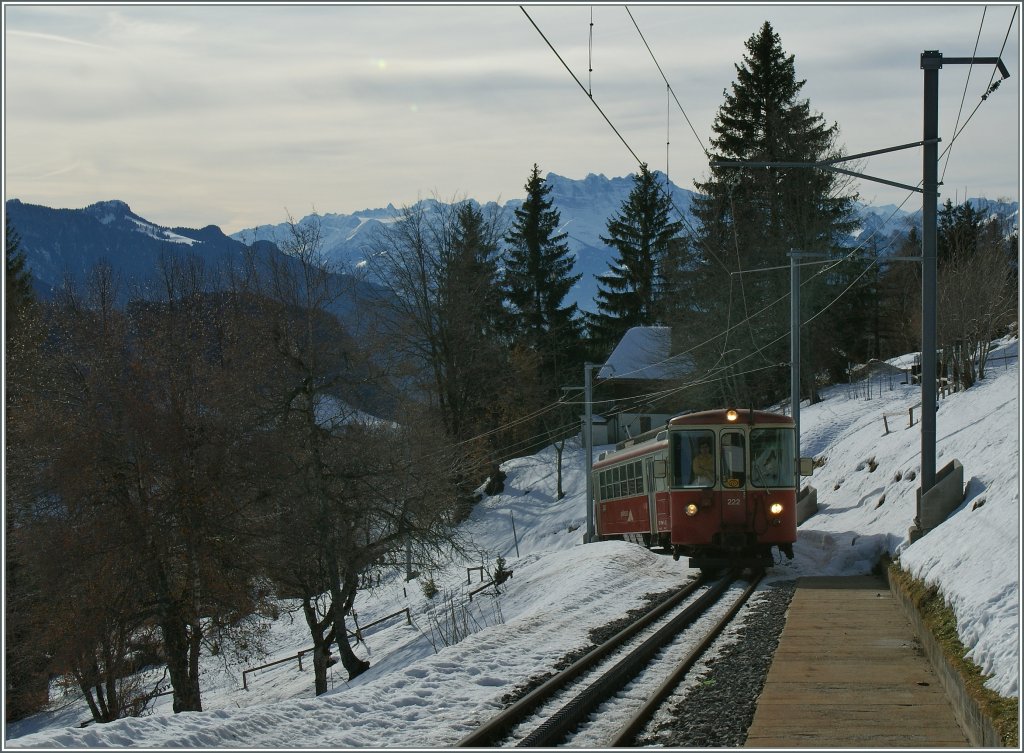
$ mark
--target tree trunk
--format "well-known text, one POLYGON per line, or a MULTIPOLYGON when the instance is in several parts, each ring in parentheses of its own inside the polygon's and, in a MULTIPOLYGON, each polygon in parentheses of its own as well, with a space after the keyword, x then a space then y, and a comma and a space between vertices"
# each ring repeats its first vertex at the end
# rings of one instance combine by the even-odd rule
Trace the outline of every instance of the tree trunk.
POLYGON ((351 647, 348 641, 348 634, 346 626, 344 614, 339 614, 336 625, 337 633, 337 643, 343 665, 348 672, 350 681, 370 668, 370 663, 357 657, 351 647))
POLYGON ((79 674, 78 679, 79 687, 90 709, 94 721, 102 723, 107 721, 97 704, 92 692, 92 686, 79 674))
POLYGON ((314 645, 313 654, 315 694, 318 696, 327 691, 327 670, 329 666, 330 650, 331 643, 334 639, 336 630, 334 623, 335 608, 333 604, 328 610, 323 620, 318 621, 313 601, 315 597, 307 596, 303 600, 303 609, 314 645))
POLYGON ((333 576, 331 585, 332 605, 335 611, 335 624, 336 640, 343 665, 348 672, 350 681, 364 672, 370 667, 369 662, 358 658, 353 651, 348 641, 348 633, 344 616, 351 610, 355 598, 358 585, 358 573, 346 568, 343 582, 341 576, 341 572, 335 555, 331 552, 329 562, 333 576))
POLYGON ((202 711, 200 691, 198 680, 198 671, 192 672, 193 665, 197 668, 198 656, 194 657, 190 656, 190 647, 198 642, 199 635, 190 636, 188 622, 175 614, 162 616, 160 623, 165 651, 167 655, 167 665, 173 690, 173 700, 172 707, 175 714, 184 711, 202 711))

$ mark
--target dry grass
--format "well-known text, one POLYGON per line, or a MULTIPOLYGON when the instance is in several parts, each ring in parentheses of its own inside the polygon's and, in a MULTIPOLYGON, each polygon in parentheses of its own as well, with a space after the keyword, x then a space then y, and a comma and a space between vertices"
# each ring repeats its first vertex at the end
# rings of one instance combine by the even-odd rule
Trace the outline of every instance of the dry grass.
POLYGON ((1003 746, 1014 748, 1019 748, 1019 719, 1018 714, 1019 698, 1004 697, 983 686, 986 678, 979 667, 966 657, 967 649, 959 640, 955 616, 936 587, 927 585, 900 569, 898 563, 890 563, 888 567, 889 579, 900 584, 915 605, 925 624, 940 646, 948 662, 959 672, 969 693, 984 714, 990 718, 1000 736, 1003 746))

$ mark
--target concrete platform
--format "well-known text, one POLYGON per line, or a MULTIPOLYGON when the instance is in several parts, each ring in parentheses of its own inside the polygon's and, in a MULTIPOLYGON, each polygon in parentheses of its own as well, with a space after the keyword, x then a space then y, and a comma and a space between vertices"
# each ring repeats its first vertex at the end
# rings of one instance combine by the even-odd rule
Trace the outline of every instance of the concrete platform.
POLYGON ((882 577, 816 577, 799 579, 784 629, 744 746, 755 748, 911 748, 971 747, 940 681, 914 637, 912 628, 882 577))

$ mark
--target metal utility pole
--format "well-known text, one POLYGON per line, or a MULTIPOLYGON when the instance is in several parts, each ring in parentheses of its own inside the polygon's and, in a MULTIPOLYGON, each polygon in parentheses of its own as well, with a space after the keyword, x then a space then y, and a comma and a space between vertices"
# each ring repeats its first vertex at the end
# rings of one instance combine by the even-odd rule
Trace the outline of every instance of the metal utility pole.
POLYGON ((818 258, 828 258, 827 254, 821 253, 792 251, 787 254, 790 258, 791 276, 791 396, 792 416, 795 426, 796 466, 799 470, 800 446, 800 383, 801 361, 800 324, 800 279, 798 259, 811 257, 818 258))
MULTIPOLYGON (((593 398, 592 394, 593 388, 592 374, 593 370, 602 368, 601 364, 594 364, 587 361, 584 365, 584 402, 585 410, 582 431, 586 460, 585 464, 586 474, 586 496, 587 524, 584 543, 591 543, 595 533, 592 472, 593 448, 592 433, 593 419, 592 408, 593 398)), ((563 387, 562 391, 578 391, 580 387, 563 387)))
POLYGON ((922 250, 922 315, 921 396, 921 486, 922 494, 934 486, 936 471, 936 385, 937 371, 936 360, 937 236, 938 170, 938 71, 942 64, 941 52, 926 51, 921 54, 921 67, 924 71, 923 165, 922 250))
POLYGON ((1004 79, 1009 77, 1009 72, 999 57, 968 57, 944 58, 939 51, 924 51, 921 55, 920 65, 924 73, 922 217, 922 313, 921 396, 921 492, 922 496, 936 484, 936 390, 937 374, 936 359, 937 238, 938 172, 938 109, 939 71, 944 64, 991 64, 997 66, 1004 79))
POLYGON ((799 460, 801 456, 800 441, 800 365, 801 361, 800 340, 800 280, 799 267, 797 260, 800 256, 799 252, 790 252, 791 278, 791 411, 795 429, 795 440, 796 466, 799 470, 799 460))
POLYGON ((594 505, 592 471, 592 385, 592 370, 595 365, 587 361, 584 365, 585 415, 585 424, 584 435, 586 466, 586 501, 587 519, 585 543, 591 543, 594 537, 595 530, 594 519, 594 505))
POLYGON ((938 186, 938 72, 944 64, 989 64, 997 66, 1003 79, 992 84, 985 96, 1011 75, 999 57, 967 57, 945 58, 937 51, 926 51, 921 54, 921 67, 924 71, 923 141, 815 162, 772 162, 731 160, 712 161, 712 166, 724 167, 817 168, 922 193, 923 200, 922 223, 922 336, 921 492, 922 496, 935 485, 936 469, 936 371, 937 220, 938 186), (910 148, 923 146, 923 174, 920 188, 836 167, 838 163, 910 148))

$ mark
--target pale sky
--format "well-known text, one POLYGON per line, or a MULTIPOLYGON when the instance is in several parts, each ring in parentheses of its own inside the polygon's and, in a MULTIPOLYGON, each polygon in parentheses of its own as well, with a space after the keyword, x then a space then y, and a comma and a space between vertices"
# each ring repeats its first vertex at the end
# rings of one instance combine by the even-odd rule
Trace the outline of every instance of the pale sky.
MULTIPOLYGON (((140 215, 161 225, 195 227, 216 224, 228 233, 311 213, 348 213, 431 197, 506 201, 521 196, 532 165, 578 180, 593 172, 616 178, 636 171, 636 161, 518 5, 286 4, 72 5, 4 2, 4 198, 73 209, 106 199, 123 199, 140 215)), ((767 19, 779 34, 813 110, 840 126, 842 144, 851 155, 921 140, 923 91, 922 50, 937 50, 947 57, 1001 57, 1012 77, 981 103, 993 66, 946 65, 940 72, 940 151, 981 101, 941 168, 943 198, 1020 198, 1020 4, 777 4, 525 5, 527 12, 639 158, 687 189, 707 174, 703 149, 749 39, 767 19), (670 101, 659 65, 675 95, 670 101)), ((915 186, 922 178, 921 149, 871 157, 859 170, 873 176, 915 186)), ((910 192, 861 180, 855 187, 868 204, 902 203, 910 192)), ((903 208, 921 208, 917 194, 903 208)))

